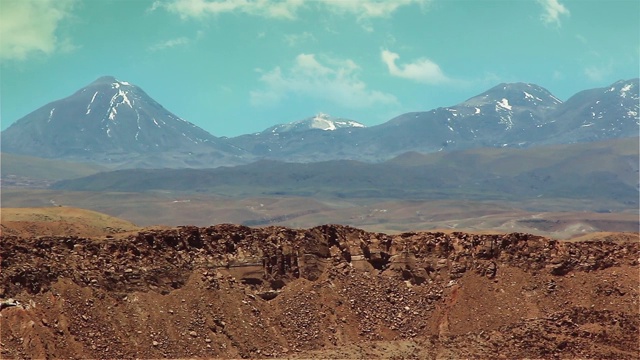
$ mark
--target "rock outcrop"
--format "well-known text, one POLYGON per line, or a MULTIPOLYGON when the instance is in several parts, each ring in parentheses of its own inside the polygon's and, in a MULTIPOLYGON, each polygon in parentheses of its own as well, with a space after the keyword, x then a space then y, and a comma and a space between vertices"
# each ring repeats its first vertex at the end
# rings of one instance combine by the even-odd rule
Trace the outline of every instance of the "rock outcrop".
POLYGON ((463 233, 405 233, 394 236, 330 224, 302 231, 279 227, 253 228, 234 225, 220 225, 206 228, 184 227, 167 230, 146 231, 124 237, 93 239, 74 237, 22 238, 4 235, 0 243, 2 262, 0 298, 13 300, 2 308, 2 357, 111 357, 122 358, 332 356, 328 349, 343 349, 363 341, 374 345, 407 340, 421 345, 422 353, 395 349, 397 356, 432 357, 591 357, 630 358, 639 356, 638 275, 639 242, 561 242, 527 234, 476 235, 463 233))

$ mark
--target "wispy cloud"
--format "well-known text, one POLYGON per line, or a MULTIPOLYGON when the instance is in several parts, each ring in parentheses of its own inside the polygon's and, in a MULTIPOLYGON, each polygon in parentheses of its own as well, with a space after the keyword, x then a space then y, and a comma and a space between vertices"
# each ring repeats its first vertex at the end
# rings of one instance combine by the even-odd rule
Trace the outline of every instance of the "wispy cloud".
POLYGON ((284 35, 284 40, 289 46, 293 47, 297 45, 303 43, 301 44, 307 43, 312 41, 316 41, 316 39, 313 34, 310 33, 305 31, 306 32, 304 32, 300 34, 290 34, 284 35))
POLYGON ((358 1, 348 0, 320 0, 316 3, 321 3, 330 11, 336 13, 353 15, 360 19, 373 18, 382 18, 391 16, 395 11, 401 7, 411 5, 419 5, 423 7, 428 4, 431 0, 362 0, 358 1))
POLYGON ((188 38, 186 37, 180 37, 163 41, 162 41, 153 45, 148 48, 151 51, 159 51, 168 49, 181 46, 184 46, 190 43, 192 41, 188 38))
POLYGON ((381 59, 386 64, 390 74, 394 76, 411 80, 416 82, 428 84, 439 84, 453 81, 447 76, 446 76, 438 64, 428 59, 424 58, 418 59, 411 63, 406 63, 399 66, 395 62, 401 57, 396 53, 384 49, 381 54, 381 59))
POLYGON ((580 34, 576 34, 576 39, 582 43, 582 44, 586 45, 588 44, 588 40, 583 36, 580 34))
POLYGON ((569 16, 570 14, 569 10, 562 4, 557 0, 538 0, 538 2, 543 8, 543 12, 541 16, 541 19, 545 25, 551 25, 559 27, 561 24, 560 20, 561 16, 569 16))
POLYGON ((274 105, 286 98, 293 96, 302 96, 330 102, 346 108, 362 108, 397 104, 397 98, 390 94, 370 89, 358 76, 359 66, 353 61, 349 59, 344 60, 327 57, 322 57, 322 62, 318 61, 314 54, 301 54, 296 57, 293 65, 287 72, 278 67, 261 75, 260 80, 264 85, 264 89, 252 91, 250 95, 252 104, 258 106, 274 105))
POLYGON ((182 18, 199 18, 210 15, 219 15, 225 13, 242 13, 255 16, 278 19, 296 19, 301 8, 307 8, 339 14, 351 15, 356 17, 359 21, 366 21, 367 19, 388 17, 400 7, 417 4, 423 7, 432 0, 318 0, 314 1, 294 0, 159 0, 154 2, 150 10, 155 10, 159 8, 163 8, 170 12, 177 14, 182 18))
POLYGON ((156 1, 152 6, 151 11, 160 8, 164 8, 170 12, 177 14, 183 19, 190 18, 199 18, 210 15, 217 15, 225 13, 241 13, 268 18, 291 19, 295 18, 297 10, 304 5, 304 0, 286 0, 280 1, 258 0, 172 0, 168 1, 156 1))
POLYGON ((601 66, 588 66, 584 68, 584 73, 588 79, 592 81, 599 82, 605 80, 610 76, 613 71, 613 67, 612 64, 601 66))
POLYGON ((71 14, 75 0, 2 0, 0 15, 0 60, 22 60, 40 53, 51 54, 61 51, 69 51, 75 48, 69 39, 60 39, 57 33, 61 22, 71 14))

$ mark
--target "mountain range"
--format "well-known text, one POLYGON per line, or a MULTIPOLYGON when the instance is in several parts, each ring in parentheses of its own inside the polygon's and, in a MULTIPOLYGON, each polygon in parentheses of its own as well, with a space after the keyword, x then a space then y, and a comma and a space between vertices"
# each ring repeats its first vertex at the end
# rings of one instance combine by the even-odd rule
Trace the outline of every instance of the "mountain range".
POLYGON ((619 81, 608 87, 583 91, 563 102, 542 87, 523 83, 501 84, 481 94, 454 106, 439 108, 423 112, 414 112, 403 114, 385 123, 367 128, 351 129, 339 129, 331 132, 309 131, 302 136, 292 136, 284 137, 261 133, 233 138, 231 142, 256 156, 283 161, 292 161, 346 159, 379 162, 409 151, 428 153, 486 147, 510 147, 523 148, 539 145, 576 143, 622 137, 638 136, 638 126, 640 122, 638 97, 639 79, 626 81, 619 81))
POLYGON ((527 199, 589 199, 621 209, 638 208, 638 138, 622 138, 588 143, 568 144, 523 149, 503 148, 488 148, 426 154, 409 152, 381 163, 367 163, 350 160, 337 160, 309 163, 288 163, 270 160, 263 160, 245 165, 207 169, 125 169, 100 173, 76 179, 63 180, 53 184, 52 189, 99 192, 129 192, 162 191, 247 197, 254 196, 295 196, 344 199, 392 199, 425 200, 461 199, 468 200, 502 200, 515 201, 527 199))
POLYGON ((420 112, 402 114, 380 125, 368 127, 354 120, 335 118, 326 114, 320 114, 300 121, 273 126, 261 132, 230 138, 213 136, 206 131, 170 112, 135 85, 108 76, 100 78, 66 98, 49 103, 18 120, 1 134, 3 152, 57 159, 98 163, 113 168, 210 168, 225 165, 239 165, 263 159, 293 162, 308 162, 334 160, 355 160, 369 162, 381 162, 410 151, 428 153, 490 147, 526 148, 538 145, 565 144, 638 136, 639 115, 639 79, 621 80, 607 87, 582 91, 563 102, 545 89, 537 85, 524 83, 507 83, 498 85, 457 105, 420 112))

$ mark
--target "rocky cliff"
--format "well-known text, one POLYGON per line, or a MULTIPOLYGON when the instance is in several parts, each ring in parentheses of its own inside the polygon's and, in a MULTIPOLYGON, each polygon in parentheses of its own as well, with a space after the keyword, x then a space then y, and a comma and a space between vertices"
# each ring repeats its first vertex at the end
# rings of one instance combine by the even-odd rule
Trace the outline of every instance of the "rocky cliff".
POLYGON ((637 340, 640 323, 638 312, 638 261, 640 245, 637 241, 562 242, 525 234, 488 235, 429 233, 379 234, 348 227, 327 225, 301 231, 278 227, 254 228, 232 225, 220 225, 206 228, 184 227, 97 239, 70 237, 21 238, 6 235, 1 240, 2 358, 47 357, 183 358, 188 357, 391 357, 404 358, 467 357, 558 357, 637 358, 640 354, 637 340))

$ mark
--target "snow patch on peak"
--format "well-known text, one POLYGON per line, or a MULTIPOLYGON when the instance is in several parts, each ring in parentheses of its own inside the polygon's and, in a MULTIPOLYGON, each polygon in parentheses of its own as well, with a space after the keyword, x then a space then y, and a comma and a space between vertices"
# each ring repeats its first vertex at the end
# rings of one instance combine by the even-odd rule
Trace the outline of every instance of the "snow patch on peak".
POLYGON ((626 84, 621 88, 619 93, 622 98, 626 98, 627 96, 627 92, 632 89, 634 85, 630 83, 629 83, 627 84, 626 84))
POLYGON ((331 118, 332 117, 328 114, 321 112, 319 112, 319 113, 315 115, 314 119, 325 119, 327 120, 331 118))
POLYGON ((525 91, 523 92, 526 100, 532 101, 536 100, 541 102, 544 101, 540 98, 536 96, 532 95, 529 93, 525 91))
POLYGON ((119 96, 120 94, 123 98, 123 99, 122 103, 126 103, 130 108, 133 108, 132 104, 128 97, 127 96, 127 92, 120 90, 118 94, 119 96))
POLYGON ((266 130, 262 133, 271 133, 274 135, 279 135, 280 133, 304 131, 318 129, 316 130, 331 131, 341 128, 363 128, 366 126, 356 121, 334 118, 325 113, 318 113, 317 115, 303 120, 277 125, 266 130))
POLYGON ((626 84, 626 85, 622 87, 620 91, 621 93, 629 91, 633 86, 633 84, 626 84))
POLYGON ((50 112, 47 122, 50 122, 52 118, 53 114, 55 110, 55 108, 52 108, 50 111, 50 112))
POLYGON ((91 111, 91 105, 94 101, 98 93, 98 91, 96 91, 92 97, 92 98, 90 102, 87 106, 86 116, 87 115, 89 115, 91 111))
POLYGON ((335 130, 339 128, 348 127, 355 127, 364 128, 364 125, 355 121, 347 120, 343 120, 333 119, 330 115, 323 113, 319 113, 314 117, 310 121, 309 127, 313 129, 319 129, 327 131, 331 131, 335 130))
POLYGON ((496 106, 498 108, 496 109, 497 111, 499 106, 500 107, 507 110, 511 111, 512 110, 512 106, 511 106, 506 98, 504 98, 499 101, 498 101, 496 106))
POLYGON ((310 127, 316 129, 326 130, 330 130, 331 131, 336 129, 337 128, 335 123, 323 117, 315 116, 312 120, 310 124, 310 127))
POLYGON ((555 105, 556 104, 560 104, 563 103, 561 100, 556 97, 552 95, 549 96, 554 100, 555 105))
POLYGON ((113 78, 113 81, 111 85, 114 89, 120 88, 122 86, 131 86, 131 83, 127 82, 128 81, 123 81, 113 78))
MULTIPOLYGON (((117 109, 119 105, 124 104, 128 105, 133 110, 133 106, 132 102, 127 95, 128 95, 128 91, 120 89, 118 85, 113 88, 118 89, 118 92, 113 95, 111 99, 108 112, 108 119, 114 121, 117 114, 117 109)), ((115 83, 112 85, 119 84, 115 83)))
POLYGON ((114 121, 117 114, 117 106, 115 107, 111 107, 108 116, 109 120, 114 121))

